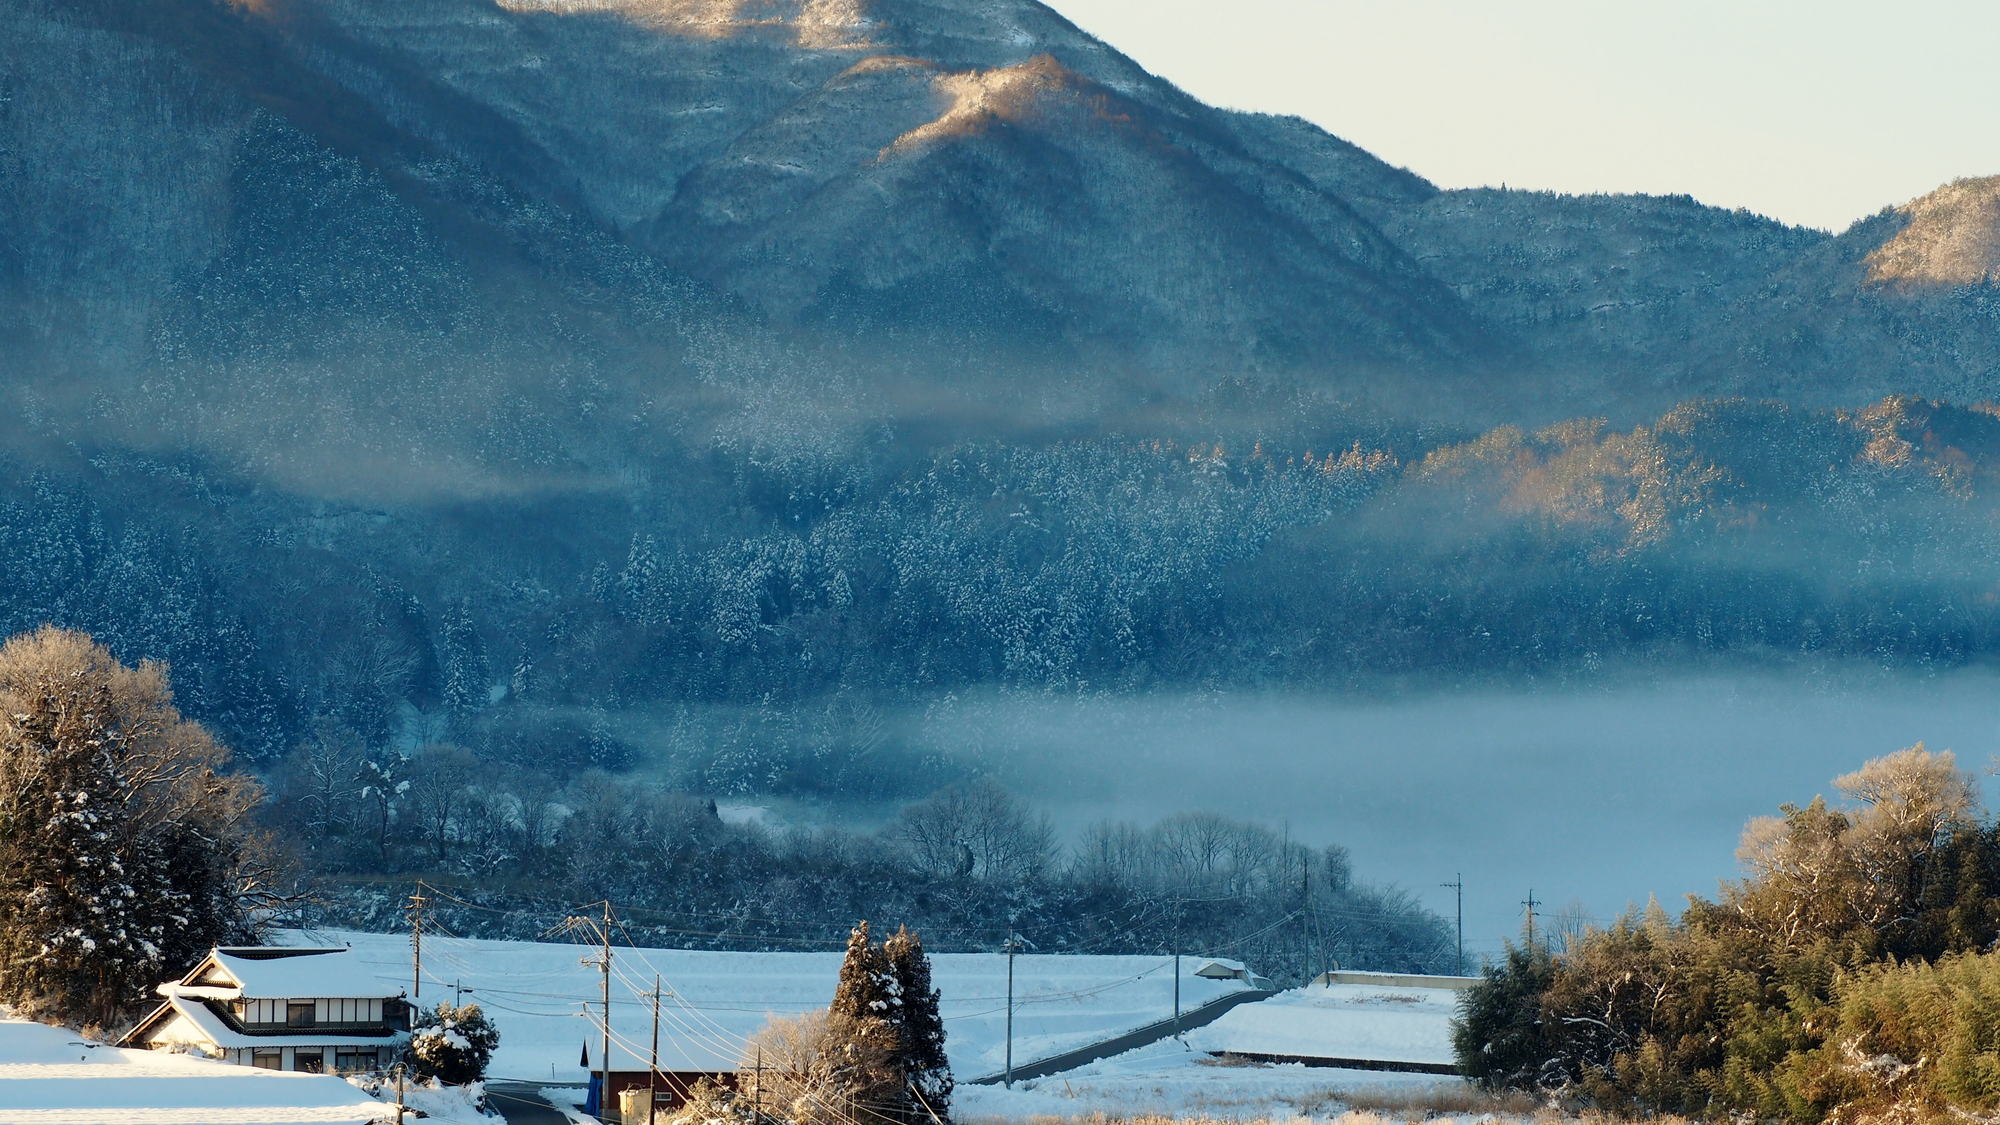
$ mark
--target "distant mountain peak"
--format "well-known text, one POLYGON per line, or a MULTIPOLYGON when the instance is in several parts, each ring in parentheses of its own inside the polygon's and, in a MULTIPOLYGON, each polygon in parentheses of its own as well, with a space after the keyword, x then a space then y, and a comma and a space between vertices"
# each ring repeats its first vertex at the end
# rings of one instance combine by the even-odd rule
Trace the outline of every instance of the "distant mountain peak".
POLYGON ((1904 228, 1867 257, 1870 283, 1910 286, 1948 286, 1977 285, 2000 278, 2000 176, 1958 179, 1897 209, 1908 219, 1904 228))
POLYGON ((1021 64, 937 75, 932 83, 939 93, 950 100, 946 111, 933 120, 905 132, 882 151, 881 158, 908 153, 945 138, 975 134, 997 120, 1019 121, 1030 115, 1040 97, 1074 84, 1076 76, 1058 63, 1053 56, 1042 53, 1021 64))

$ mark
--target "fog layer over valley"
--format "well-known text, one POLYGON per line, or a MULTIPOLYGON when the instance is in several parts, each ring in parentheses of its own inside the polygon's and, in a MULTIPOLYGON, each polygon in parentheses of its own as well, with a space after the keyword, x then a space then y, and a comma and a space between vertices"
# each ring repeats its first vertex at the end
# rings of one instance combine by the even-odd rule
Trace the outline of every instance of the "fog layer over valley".
POLYGON ((1584 689, 1431 693, 1368 702, 1280 695, 1001 704, 965 710, 978 717, 970 743, 1008 746, 1002 776, 1072 833, 1105 816, 1147 820, 1193 804, 1286 827, 1296 839, 1336 839, 1348 848, 1357 872, 1401 886, 1450 920, 1454 891, 1439 886, 1464 873, 1468 955, 1498 955, 1503 939, 1519 940, 1531 889, 1543 928, 1604 924, 1650 895, 1677 912, 1689 893, 1715 899, 1719 880, 1740 878, 1734 847, 1745 822, 1819 793, 1837 801, 1830 779, 1864 761, 1920 740, 1979 771, 2000 751, 2000 716, 1992 703, 2000 683, 1986 670, 1917 678, 1846 667, 1803 673, 1692 674, 1584 689))
MULTIPOLYGON (((1963 180, 1831 235, 1672 198, 1442 190, 1302 121, 1203 106, 1032 0, 719 3, 491 0, 0 0, 0 629, 85 628, 124 661, 169 661, 178 704, 269 777, 309 877, 338 881, 348 918, 387 925, 385 879, 450 879, 526 927, 533 903, 655 892, 689 855, 738 857, 716 883, 650 902, 703 942, 783 915, 819 926, 890 907, 975 943, 1036 910, 1065 941, 1153 949, 1184 920, 1122 915, 1106 936, 1081 923, 1230 881, 1214 942, 1286 929, 1294 877, 1311 916, 1375 919, 1348 947, 1392 965, 1437 967, 1439 923, 1370 881, 1390 877, 1426 895, 1453 872, 1609 912, 1619 864, 1674 895, 1727 872, 1714 829, 1919 737, 1977 756, 1973 689, 2000 649, 1999 179, 1963 180), (1026 832, 1052 807, 1064 829, 1022 869, 923 852, 898 809, 1010 784, 1002 819, 1026 832), (710 799, 891 826, 825 837, 722 823, 710 799), (1100 878, 1115 855, 1144 856, 1135 882, 1100 878), (1090 836, 1099 809, 1126 810, 1136 823, 1090 836), (383 805, 387 775, 428 796, 383 805), (1215 845, 1184 869, 1183 828, 1215 845), (570 865, 570 846, 629 866, 570 865), (1210 806, 1238 821, 1168 820, 1210 806)), ((1507 929, 1512 891, 1477 891, 1476 947, 1507 929)))

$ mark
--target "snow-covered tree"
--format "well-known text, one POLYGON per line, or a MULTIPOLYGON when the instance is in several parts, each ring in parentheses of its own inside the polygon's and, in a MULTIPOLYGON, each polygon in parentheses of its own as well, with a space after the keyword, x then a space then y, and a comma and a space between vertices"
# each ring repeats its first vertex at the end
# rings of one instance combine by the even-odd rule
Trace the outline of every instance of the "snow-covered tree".
POLYGON ((932 984, 930 963, 919 936, 902 926, 883 943, 883 955, 895 984, 896 1002, 892 1012, 897 1031, 897 1063, 903 1074, 908 1095, 915 1103, 905 1117, 912 1122, 947 1122, 954 1082, 945 1050, 946 1036, 939 1005, 940 993, 932 984))
POLYGON ((247 779, 221 773, 229 754, 198 725, 184 720, 174 708, 164 666, 148 663, 131 670, 82 633, 45 627, 0 646, 0 997, 33 1015, 113 1026, 148 994, 164 971, 182 969, 210 944, 246 934, 245 908, 260 890, 249 877, 247 817, 261 795, 247 779))
POLYGON ((936 991, 930 984, 930 966, 918 936, 903 928, 880 945, 871 941, 865 920, 852 929, 834 1000, 826 1011, 774 1019, 750 1040, 739 1068, 740 1089, 733 1100, 715 1100, 700 1111, 676 1117, 677 1125, 712 1125, 728 1116, 759 1115, 798 1125, 852 1125, 853 1121, 946 1125, 952 1085, 936 991))
POLYGON ((472 616, 469 603, 461 600, 447 612, 444 619, 438 649, 442 681, 440 690, 446 710, 454 723, 461 724, 488 705, 490 670, 483 639, 472 616))
POLYGON ((420 1009, 413 1021, 409 1052, 412 1068, 419 1076, 461 1085, 481 1080, 499 1041, 499 1032, 475 1002, 457 1006, 441 1002, 433 1008, 420 1009))
POLYGON ((893 1015, 898 1005, 896 981, 880 945, 870 941, 868 923, 864 920, 853 927, 833 1000, 817 1035, 790 1111, 793 1120, 800 1123, 878 1118, 900 1119, 893 1111, 909 1100, 898 1059, 899 1044, 893 1015))

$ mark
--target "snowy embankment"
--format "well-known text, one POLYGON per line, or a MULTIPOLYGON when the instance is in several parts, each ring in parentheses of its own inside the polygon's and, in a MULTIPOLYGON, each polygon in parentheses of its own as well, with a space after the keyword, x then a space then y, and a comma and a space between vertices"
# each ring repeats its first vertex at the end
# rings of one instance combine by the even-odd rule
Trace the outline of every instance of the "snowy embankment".
MULTIPOLYGON (((613 947, 612 989, 613 1069, 645 1069, 652 1044, 652 991, 657 974, 664 994, 660 1007, 659 1064, 665 1070, 734 1070, 748 1038, 773 1015, 788 1016, 826 1007, 834 993, 841 953, 747 953, 613 947)), ((584 945, 458 939, 425 934, 421 1002, 452 999, 454 984, 473 989, 464 999, 478 1002, 499 1027, 502 1039, 489 1071, 493 1078, 565 1083, 585 1080, 579 1058, 587 1044, 593 1066, 598 1064, 600 973, 579 961, 596 950, 584 945)), ((1020 1063, 1084 1045, 1169 1017, 1175 1000, 1172 957, 1022 955, 1015 960, 1014 1060, 1020 1063)), ((1000 1071, 1005 1059, 1007 957, 997 954, 933 954, 934 983, 941 993, 951 1063, 962 1080, 1000 1071)), ((408 936, 318 930, 279 932, 273 942, 297 944, 350 944, 390 993, 413 988, 411 948, 408 936)), ((1184 1010, 1248 986, 1239 980, 1213 980, 1192 975, 1201 959, 1181 959, 1180 997, 1184 1010)))
POLYGON ((71 1030, 21 1020, 0 1017, 0 1125, 357 1125, 386 1119, 391 1108, 337 1077, 258 1070, 175 1054, 86 1044, 71 1030))

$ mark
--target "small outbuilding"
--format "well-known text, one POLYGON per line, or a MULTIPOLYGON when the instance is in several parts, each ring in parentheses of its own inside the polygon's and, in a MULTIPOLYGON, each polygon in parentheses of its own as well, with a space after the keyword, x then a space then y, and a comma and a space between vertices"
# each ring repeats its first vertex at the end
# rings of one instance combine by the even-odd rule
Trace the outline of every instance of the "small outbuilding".
POLYGON ((1194 969, 1193 975, 1208 979, 1222 980, 1227 979, 1242 980, 1253 988, 1265 991, 1278 991, 1275 984, 1250 970, 1241 962, 1223 959, 1209 959, 1194 969))
POLYGON ((217 947, 182 979, 161 984, 156 990, 166 999, 125 1037, 120 1046, 177 1051, 263 1069, 340 1074, 370 1071, 388 1065, 410 1030, 409 1008, 401 993, 385 996, 377 977, 346 947, 217 947))

